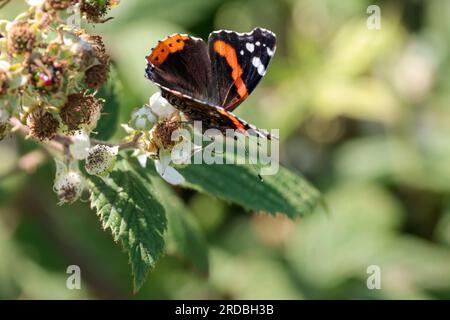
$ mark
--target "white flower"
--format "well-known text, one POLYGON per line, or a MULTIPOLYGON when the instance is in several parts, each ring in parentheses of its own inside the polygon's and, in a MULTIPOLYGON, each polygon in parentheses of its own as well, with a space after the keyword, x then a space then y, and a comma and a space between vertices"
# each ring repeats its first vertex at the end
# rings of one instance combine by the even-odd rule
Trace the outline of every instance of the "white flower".
POLYGON ((56 165, 56 172, 54 184, 54 190, 57 194, 60 201, 59 203, 60 205, 68 203, 72 203, 79 199, 84 189, 85 185, 83 178, 79 171, 78 172, 77 162, 73 162, 68 166, 60 160, 55 159, 56 165))
POLYGON ((157 115, 159 118, 159 120, 165 119, 170 117, 173 113, 177 111, 166 99, 162 97, 160 92, 157 92, 150 97, 149 102, 149 107, 153 113, 157 115))
POLYGON ((90 140, 89 136, 86 132, 82 131, 73 136, 73 142, 70 147, 71 154, 72 154, 74 158, 80 160, 84 159, 88 156, 90 147, 90 140))
MULTIPOLYGON (((149 105, 136 110, 133 114, 130 123, 131 127, 139 130, 148 131, 146 146, 143 150, 138 150, 134 152, 133 156, 135 156, 142 167, 146 166, 149 157, 154 159, 156 170, 162 178, 171 184, 176 185, 184 183, 185 179, 174 167, 170 165, 172 162, 176 164, 186 164, 192 155, 191 142, 182 135, 177 139, 175 144, 170 141, 172 132, 181 128, 180 117, 177 110, 158 92, 152 95, 149 101, 149 105)), ((123 126, 128 134, 134 130, 129 126, 123 126)))
POLYGON ((134 111, 131 117, 131 127, 133 127, 138 130, 150 130, 154 125, 156 123, 158 119, 156 114, 152 112, 152 109, 148 106, 144 106, 134 111))
POLYGON ((86 159, 85 169, 89 174, 103 177, 108 175, 114 168, 114 167, 119 149, 119 146, 111 147, 104 145, 97 145, 90 149, 88 155, 86 159))
POLYGON ((170 162, 172 161, 170 152, 161 152, 159 156, 159 159, 155 160, 155 167, 160 176, 169 183, 173 185, 178 185, 184 183, 185 181, 184 177, 174 168, 170 166, 170 162))

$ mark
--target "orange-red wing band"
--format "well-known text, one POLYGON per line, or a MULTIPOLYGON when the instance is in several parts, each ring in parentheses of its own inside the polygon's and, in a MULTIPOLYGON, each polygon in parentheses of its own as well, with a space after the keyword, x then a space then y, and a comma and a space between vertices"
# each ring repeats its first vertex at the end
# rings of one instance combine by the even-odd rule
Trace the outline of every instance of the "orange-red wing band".
POLYGON ((189 37, 185 35, 176 34, 158 42, 158 44, 152 51, 150 55, 147 59, 147 62, 152 64, 156 66, 160 65, 166 60, 170 53, 174 53, 178 51, 183 50, 185 45, 185 42, 189 37))
POLYGON ((245 127, 238 119, 228 112, 221 109, 217 109, 219 112, 231 120, 237 129, 245 133, 246 131, 245 127))
POLYGON ((238 62, 236 51, 232 46, 225 42, 221 40, 214 41, 214 49, 217 53, 225 58, 228 64, 232 68, 232 73, 231 75, 234 81, 239 96, 243 99, 248 96, 248 91, 244 82, 241 77, 243 73, 242 69, 238 62))

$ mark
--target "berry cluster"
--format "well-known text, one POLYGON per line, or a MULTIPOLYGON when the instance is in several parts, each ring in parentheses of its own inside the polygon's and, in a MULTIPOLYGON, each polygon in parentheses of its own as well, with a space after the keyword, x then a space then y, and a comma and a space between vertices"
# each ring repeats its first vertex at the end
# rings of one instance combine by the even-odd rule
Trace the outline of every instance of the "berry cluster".
POLYGON ((70 23, 72 19, 71 14, 78 12, 90 22, 102 22, 108 9, 118 1, 105 0, 28 0, 30 7, 28 11, 21 14, 12 21, 0 20, 0 137, 5 135, 8 128, 8 119, 12 117, 18 118, 29 127, 31 136, 42 141, 51 139, 58 134, 72 134, 80 130, 92 131, 100 115, 103 102, 92 93, 103 85, 108 77, 110 61, 101 37, 88 34, 85 30, 70 23))
MULTIPOLYGON (((96 159, 98 166, 90 171, 94 174, 102 174, 100 156, 95 156, 99 148, 103 157, 110 150, 105 147, 90 148, 89 136, 99 120, 104 101, 95 96, 95 92, 107 81, 110 67, 110 60, 101 37, 89 34, 74 22, 81 16, 91 23, 105 22, 104 18, 109 8, 117 4, 118 0, 26 0, 30 7, 12 21, 0 20, 0 139, 4 138, 11 129, 12 120, 19 119, 31 137, 40 141, 53 140, 57 136, 72 142, 68 153, 63 160, 56 158, 57 168, 54 187, 61 204, 71 203, 79 198, 84 188, 84 180, 78 169, 78 160, 87 158, 96 159)), ((108 163, 107 170, 114 164, 112 159, 108 163)))

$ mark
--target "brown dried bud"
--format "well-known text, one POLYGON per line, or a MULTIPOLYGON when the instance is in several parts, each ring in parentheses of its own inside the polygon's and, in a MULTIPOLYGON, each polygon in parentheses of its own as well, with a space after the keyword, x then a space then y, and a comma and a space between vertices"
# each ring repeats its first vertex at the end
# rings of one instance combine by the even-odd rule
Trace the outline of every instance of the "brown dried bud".
POLYGON ((152 139, 157 146, 164 149, 169 150, 173 148, 176 143, 181 141, 182 137, 177 140, 172 140, 172 134, 181 127, 181 123, 180 118, 178 114, 174 114, 171 118, 158 123, 155 126, 152 130, 152 139))
POLYGON ((52 139, 56 135, 59 125, 58 120, 54 118, 52 114, 48 112, 41 109, 39 109, 28 115, 27 120, 27 125, 30 129, 30 135, 42 141, 52 139))
POLYGON ((108 19, 105 20, 104 17, 106 14, 110 6, 110 0, 106 0, 104 3, 100 4, 99 1, 85 0, 81 0, 80 5, 80 10, 81 12, 88 21, 94 23, 102 23, 107 21, 108 19))
POLYGON ((9 54, 22 54, 27 52, 31 53, 34 47, 36 40, 36 35, 34 31, 30 27, 27 23, 17 23, 9 30, 7 38, 7 50, 9 54))
POLYGON ((69 6, 74 5, 79 1, 77 0, 47 0, 47 2, 53 10, 64 10, 68 8, 69 6))
POLYGON ((104 43, 101 37, 96 35, 89 35, 83 30, 77 34, 80 38, 92 45, 94 49, 96 58, 97 58, 99 64, 93 66, 86 70, 84 80, 87 86, 92 89, 98 89, 107 81, 109 74, 110 58, 106 51, 104 43))
POLYGON ((103 102, 95 97, 94 95, 85 95, 82 93, 76 93, 68 96, 68 100, 64 106, 61 110, 60 115, 63 122, 71 133, 81 130, 84 126, 88 126, 95 125, 100 115, 101 110, 103 106, 103 102))
MULTIPOLYGON (((104 55, 106 55, 106 49, 103 41, 101 37, 102 36, 88 34, 85 30, 80 30, 74 33, 83 40, 89 43, 93 47, 97 54, 99 61, 105 61, 103 60, 102 60, 104 55)), ((109 59, 109 57, 106 58, 109 59)))
POLYGON ((105 65, 101 64, 100 65, 96 65, 86 70, 84 80, 87 86, 92 89, 97 89, 101 88, 103 84, 107 81, 109 73, 109 65, 105 65))

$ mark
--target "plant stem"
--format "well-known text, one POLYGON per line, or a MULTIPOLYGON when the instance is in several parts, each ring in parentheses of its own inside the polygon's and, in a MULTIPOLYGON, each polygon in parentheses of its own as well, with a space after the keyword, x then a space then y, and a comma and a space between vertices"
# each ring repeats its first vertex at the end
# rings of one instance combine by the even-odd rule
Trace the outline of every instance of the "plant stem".
MULTIPOLYGON (((70 159, 71 158, 70 149, 70 145, 74 143, 73 138, 69 136, 61 135, 55 135, 52 140, 46 141, 40 141, 40 143, 51 148, 63 153, 70 159)), ((134 136, 132 141, 123 142, 118 144, 95 139, 89 139, 93 145, 104 145, 112 147, 118 146, 120 150, 133 149, 138 148, 138 142, 143 133, 138 133, 134 136)), ((13 117, 9 121, 13 128, 13 132, 17 131, 21 133, 25 136, 29 136, 31 130, 25 125, 17 118, 13 117)))

